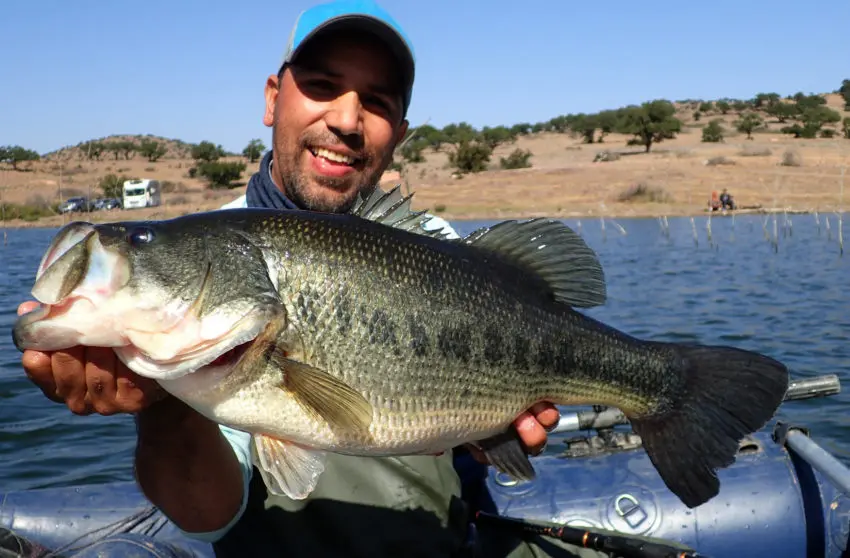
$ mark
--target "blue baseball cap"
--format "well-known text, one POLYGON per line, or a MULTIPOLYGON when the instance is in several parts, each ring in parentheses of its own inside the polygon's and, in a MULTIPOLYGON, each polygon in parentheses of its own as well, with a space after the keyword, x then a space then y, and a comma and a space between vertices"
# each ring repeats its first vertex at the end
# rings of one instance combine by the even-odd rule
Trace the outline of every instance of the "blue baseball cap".
POLYGON ((393 17, 375 2, 366 0, 338 0, 317 5, 304 11, 298 16, 289 38, 282 65, 292 62, 307 42, 318 34, 333 29, 356 29, 372 33, 385 42, 401 65, 405 87, 403 106, 403 113, 406 115, 411 99, 415 73, 415 58, 412 45, 406 34, 393 17))

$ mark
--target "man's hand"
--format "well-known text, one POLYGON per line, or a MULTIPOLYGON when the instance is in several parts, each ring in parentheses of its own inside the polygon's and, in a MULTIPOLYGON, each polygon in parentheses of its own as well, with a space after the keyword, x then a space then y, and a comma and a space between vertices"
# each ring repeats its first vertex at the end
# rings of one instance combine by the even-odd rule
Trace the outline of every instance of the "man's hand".
MULTIPOLYGON (((136 413, 168 395, 155 381, 138 376, 119 361, 111 348, 84 347, 78 346, 66 350, 47 353, 31 350, 24 351, 22 364, 28 378, 40 388, 48 398, 56 402, 66 404, 71 411, 79 415, 95 414, 110 415, 117 413, 136 413)), ((37 306, 37 302, 25 302, 18 307, 18 315, 24 314, 37 306)))
MULTIPOLYGON (((544 450, 547 440, 547 432, 558 424, 560 416, 558 409, 552 403, 537 403, 521 415, 514 421, 514 425, 522 441, 530 455, 537 455, 544 450)), ((489 464, 487 459, 483 452, 471 444, 467 444, 466 447, 474 458, 482 464, 489 464)))

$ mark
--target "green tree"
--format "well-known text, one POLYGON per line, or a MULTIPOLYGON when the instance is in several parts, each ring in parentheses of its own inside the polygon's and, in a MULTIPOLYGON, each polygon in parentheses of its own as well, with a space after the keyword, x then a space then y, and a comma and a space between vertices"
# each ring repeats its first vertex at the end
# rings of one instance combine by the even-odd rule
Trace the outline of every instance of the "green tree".
POLYGON ((167 153, 167 148, 163 143, 153 140, 143 139, 138 148, 139 153, 144 157, 146 157, 149 162, 156 162, 167 153))
POLYGON ((700 103, 698 110, 701 112, 706 113, 710 112, 714 110, 714 105, 711 101, 708 101, 700 103))
POLYGON ((252 139, 243 150, 242 155, 247 158, 248 158, 251 163, 254 163, 261 158, 262 155, 266 148, 261 139, 252 139))
POLYGON ((839 88, 838 92, 843 98, 845 102, 845 106, 844 109, 850 111, 850 79, 844 79, 840 88, 839 88))
POLYGON ((462 122, 457 124, 450 124, 444 127, 442 132, 446 142, 452 144, 459 144, 463 142, 470 142, 477 139, 480 133, 472 126, 466 122, 462 122))
POLYGON ((850 139, 850 117, 845 117, 842 122, 843 128, 843 134, 845 138, 850 139))
POLYGON ((720 100, 716 102, 716 106, 719 111, 724 115, 727 114, 731 107, 729 102, 725 100, 720 100))
POLYGON ((596 116, 582 113, 576 115, 572 115, 568 120, 569 124, 568 125, 571 131, 582 138, 583 143, 592 144, 595 138, 595 133, 598 127, 598 122, 596 116))
POLYGON ((472 173, 486 170, 492 154, 492 150, 485 142, 463 140, 458 143, 456 150, 449 154, 449 158, 450 164, 462 173, 472 173))
POLYGON ((123 185, 126 180, 130 180, 131 178, 127 176, 111 173, 102 177, 98 182, 98 187, 103 193, 104 197, 122 199, 123 195, 123 185))
POLYGON ((596 141, 603 144, 605 136, 615 131, 617 127, 618 121, 620 116, 618 110, 605 110, 595 114, 595 121, 600 131, 599 137, 596 141))
POLYGON ((799 108, 797 105, 780 101, 768 106, 765 111, 767 114, 776 118, 779 123, 785 123, 788 119, 792 119, 799 115, 799 108))
POLYGON ((408 133, 415 137, 413 141, 418 141, 420 146, 431 147, 435 152, 439 150, 443 143, 451 143, 443 130, 438 129, 428 124, 424 124, 414 128, 408 133))
POLYGON ((195 160, 207 162, 212 162, 216 161, 220 158, 225 156, 225 152, 221 146, 208 141, 202 141, 198 144, 193 146, 191 150, 191 157, 195 160))
POLYGON ((94 140, 83 143, 80 146, 80 152, 81 156, 89 160, 100 160, 101 157, 105 149, 103 142, 94 140))
POLYGON ((761 116, 753 111, 742 115, 734 124, 738 132, 747 133, 747 139, 752 139, 752 132, 759 127, 763 125, 763 120, 761 116))
POLYGON ((481 140, 489 146, 491 150, 502 144, 515 141, 515 136, 507 126, 501 126, 490 127, 484 126, 480 133, 481 140))
POLYGON ((798 93, 793 96, 793 98, 798 108, 799 112, 802 112, 809 108, 815 108, 826 105, 826 99, 820 95, 806 95, 802 93, 798 93))
POLYGON ((770 106, 774 105, 779 102, 781 98, 779 94, 775 93, 758 93, 753 100, 753 106, 756 108, 766 108, 770 106))
POLYGON ((721 126, 722 120, 716 119, 710 122, 703 128, 702 135, 702 142, 722 142, 724 138, 725 129, 721 126))
POLYGON ((425 138, 417 137, 405 143, 400 150, 401 155, 405 161, 412 163, 418 163, 426 161, 423 154, 424 149, 430 145, 425 138))
POLYGON ((631 105, 622 109, 619 130, 623 133, 636 136, 627 143, 631 145, 643 145, 648 154, 653 143, 659 143, 666 139, 672 139, 681 129, 681 122, 675 116, 675 107, 668 100, 655 100, 643 103, 639 106, 631 105))
POLYGON ((841 115, 836 111, 825 106, 818 105, 809 107, 803 110, 801 115, 799 116, 800 124, 796 124, 786 127, 781 130, 784 133, 793 134, 795 138, 815 138, 825 124, 837 123, 841 121, 841 115))
POLYGON ((17 171, 19 163, 23 162, 40 160, 40 156, 36 151, 28 149, 18 145, 12 145, 4 147, 0 147, 0 162, 8 163, 12 165, 13 170, 17 171))
POLYGON ((206 179, 212 188, 219 188, 230 187, 232 183, 240 178, 246 167, 245 162, 204 161, 197 165, 197 174, 206 179))
POLYGON ((733 110, 739 114, 741 114, 752 107, 751 102, 740 100, 735 100, 732 104, 733 110))

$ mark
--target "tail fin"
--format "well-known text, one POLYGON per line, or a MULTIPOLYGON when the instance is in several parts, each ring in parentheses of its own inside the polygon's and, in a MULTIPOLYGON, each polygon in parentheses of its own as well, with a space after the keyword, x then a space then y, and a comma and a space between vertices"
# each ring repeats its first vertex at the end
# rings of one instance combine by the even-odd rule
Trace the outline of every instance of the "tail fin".
POLYGON ((675 365, 684 376, 683 392, 658 414, 632 418, 631 423, 636 433, 641 436, 644 448, 666 485, 689 509, 701 505, 718 494, 720 485, 715 470, 734 464, 740 440, 746 435, 761 429, 772 417, 783 400, 789 383, 787 368, 780 362, 760 354, 733 348, 700 346, 674 345, 675 365))

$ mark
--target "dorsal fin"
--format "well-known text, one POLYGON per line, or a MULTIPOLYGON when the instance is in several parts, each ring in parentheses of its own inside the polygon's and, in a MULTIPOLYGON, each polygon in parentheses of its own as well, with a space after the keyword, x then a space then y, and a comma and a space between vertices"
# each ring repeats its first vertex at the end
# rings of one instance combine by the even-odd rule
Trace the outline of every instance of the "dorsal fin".
POLYGON ((423 225, 434 217, 423 211, 413 212, 410 207, 413 194, 402 196, 399 184, 386 193, 379 188, 375 188, 368 197, 359 196, 349 213, 356 216, 392 227, 440 239, 448 239, 452 233, 438 229, 428 229, 423 225))
POLYGON ((459 241, 463 243, 498 255, 513 264, 540 277, 548 287, 556 300, 573 306, 586 308, 604 304, 606 297, 606 287, 603 270, 596 254, 576 232, 558 220, 537 218, 522 222, 513 220, 501 222, 493 226, 478 229, 459 241))
POLYGON ((349 213, 378 223, 450 242, 457 242, 490 252, 540 278, 549 288, 554 299, 572 306, 586 308, 604 304, 606 297, 606 287, 602 267, 595 253, 578 234, 561 222, 549 219, 533 219, 525 222, 505 221, 491 227, 480 228, 462 239, 451 239, 451 233, 439 229, 429 230, 423 225, 433 217, 424 211, 414 212, 409 208, 413 194, 402 196, 399 184, 387 193, 376 187, 368 197, 359 196, 349 213))

